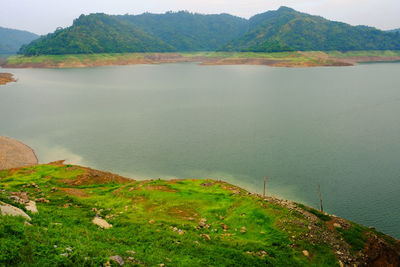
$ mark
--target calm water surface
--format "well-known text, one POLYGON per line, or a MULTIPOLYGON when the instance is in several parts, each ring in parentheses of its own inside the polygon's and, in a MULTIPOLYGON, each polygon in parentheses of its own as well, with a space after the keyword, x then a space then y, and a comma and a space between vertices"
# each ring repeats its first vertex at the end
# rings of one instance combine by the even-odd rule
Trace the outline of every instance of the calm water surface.
POLYGON ((39 69, 1 70, 15 73, 19 82, 0 87, 0 134, 20 139, 36 150, 42 163, 66 158, 69 162, 119 173, 134 178, 207 178, 222 179, 261 193, 264 175, 269 177, 267 193, 318 207, 317 185, 321 185, 325 208, 329 212, 378 229, 400 239, 400 63, 359 65, 355 67, 293 69, 258 66, 199 66, 192 64, 147 65, 74 69, 39 69))

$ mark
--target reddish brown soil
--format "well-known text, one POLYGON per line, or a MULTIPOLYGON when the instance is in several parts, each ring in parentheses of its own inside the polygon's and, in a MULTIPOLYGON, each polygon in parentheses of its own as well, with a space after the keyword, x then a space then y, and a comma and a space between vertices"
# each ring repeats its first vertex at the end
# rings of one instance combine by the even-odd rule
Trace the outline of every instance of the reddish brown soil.
POLYGON ((280 60, 274 60, 259 58, 227 58, 225 59, 209 59, 204 61, 199 65, 262 65, 273 66, 279 64, 289 64, 289 62, 288 61, 280 60))
POLYGON ((368 62, 391 62, 400 61, 400 57, 392 56, 379 57, 375 56, 368 56, 370 57, 365 56, 363 57, 351 57, 343 59, 341 59, 341 61, 346 62, 353 65, 357 63, 368 62))
POLYGON ((108 172, 106 172, 95 170, 90 168, 82 167, 75 167, 85 171, 84 172, 83 174, 79 175, 74 179, 65 179, 61 180, 61 181, 70 186, 91 185, 108 184, 113 183, 119 183, 123 184, 126 183, 130 183, 135 180, 127 178, 108 172))
POLYGON ((86 192, 85 191, 81 189, 71 188, 58 188, 58 190, 62 191, 69 195, 80 197, 86 197, 88 196, 86 192))
POLYGON ((166 192, 175 193, 176 191, 176 190, 171 189, 166 186, 162 185, 155 185, 151 186, 147 186, 146 189, 147 190, 154 190, 166 192))
POLYGON ((174 216, 174 217, 178 217, 184 219, 191 220, 191 221, 195 220, 198 215, 195 209, 191 209, 187 207, 175 207, 168 210, 168 214, 174 216))
POLYGON ((0 85, 4 85, 11 82, 15 82, 16 81, 13 77, 13 74, 7 73, 0 73, 0 85))
POLYGON ((368 241, 366 247, 363 252, 364 256, 363 260, 363 264, 360 266, 385 267, 396 267, 400 266, 400 241, 392 238, 388 236, 384 236, 387 238, 383 238, 373 234, 369 233, 368 236, 368 241))

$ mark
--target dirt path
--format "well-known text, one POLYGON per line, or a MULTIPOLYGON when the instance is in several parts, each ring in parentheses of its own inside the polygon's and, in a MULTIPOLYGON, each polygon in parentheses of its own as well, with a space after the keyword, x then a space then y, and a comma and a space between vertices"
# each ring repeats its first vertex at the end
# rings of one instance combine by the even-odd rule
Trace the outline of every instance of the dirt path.
POLYGON ((34 152, 31 148, 20 142, 16 140, 9 138, 0 136, 0 170, 2 170, 20 167, 34 165, 38 164, 38 160, 34 152))

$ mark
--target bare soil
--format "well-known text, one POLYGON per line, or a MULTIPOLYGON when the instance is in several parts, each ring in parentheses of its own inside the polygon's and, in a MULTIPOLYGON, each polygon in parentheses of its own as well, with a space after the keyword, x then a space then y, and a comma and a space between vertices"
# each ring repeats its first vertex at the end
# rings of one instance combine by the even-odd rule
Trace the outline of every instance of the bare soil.
POLYGON ((0 73, 0 85, 4 85, 11 82, 15 82, 16 81, 13 77, 13 74, 9 73, 0 73))

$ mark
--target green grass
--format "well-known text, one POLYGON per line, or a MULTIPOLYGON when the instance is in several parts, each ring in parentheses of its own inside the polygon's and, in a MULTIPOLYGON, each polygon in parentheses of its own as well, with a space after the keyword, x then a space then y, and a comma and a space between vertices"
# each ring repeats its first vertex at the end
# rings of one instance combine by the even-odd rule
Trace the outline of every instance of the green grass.
POLYGON ((326 53, 329 55, 338 58, 358 57, 373 57, 371 56, 377 57, 381 57, 394 56, 398 57, 400 56, 400 52, 399 50, 395 51, 387 50, 388 51, 375 50, 372 50, 368 51, 350 51, 346 52, 334 51, 330 51, 326 53))
POLYGON ((358 251, 364 249, 367 239, 364 234, 366 230, 366 228, 355 224, 354 223, 350 229, 343 229, 339 228, 337 229, 341 234, 347 243, 351 245, 353 251, 358 251))
MULTIPOLYGON (((51 202, 37 202, 39 214, 27 213, 32 217, 31 226, 25 225, 22 219, 17 217, 0 216, 0 265, 37 266, 98 266, 106 264, 110 256, 119 255, 124 258, 128 266, 139 264, 154 266, 163 263, 168 266, 336 266, 337 261, 331 248, 322 243, 311 243, 306 240, 297 240, 294 247, 291 235, 306 236, 308 221, 300 214, 264 200, 243 190, 241 194, 234 194, 230 189, 231 185, 210 180, 189 180, 167 181, 162 180, 136 181, 121 184, 115 181, 109 181, 98 184, 84 184, 72 186, 71 182, 78 181, 86 169, 69 165, 63 166, 40 165, 11 172, 1 172, 0 187, 7 192, 0 192, 0 199, 12 203, 7 197, 11 192, 26 191, 30 199, 45 198, 51 202), (114 226, 109 229, 100 229, 91 222, 97 212, 114 226), (301 252, 305 249, 310 252, 311 258, 305 257, 301 252), (206 227, 198 227, 202 219, 206 219, 206 227), (40 190, 26 184, 37 184, 40 190), (210 186, 202 186, 204 182, 213 184, 210 186), (61 255, 68 252, 68 258, 61 255), (136 251, 133 256, 128 251, 136 251)), ((344 238, 354 243, 357 249, 358 231, 342 233, 344 238)))
POLYGON ((7 59, 7 64, 11 66, 20 66, 24 64, 31 64, 39 66, 56 67, 62 64, 69 66, 91 66, 104 65, 127 61, 140 58, 152 61, 154 55, 160 55, 165 56, 178 54, 183 57, 188 58, 233 59, 260 59, 282 61, 286 62, 294 66, 310 66, 329 65, 333 64, 335 59, 345 59, 351 57, 377 57, 400 56, 400 51, 357 51, 341 52, 337 51, 321 52, 316 51, 312 52, 298 52, 293 52, 258 53, 254 52, 202 52, 162 53, 110 53, 88 54, 58 55, 46 55, 32 56, 28 57, 19 55, 13 56, 7 59))

